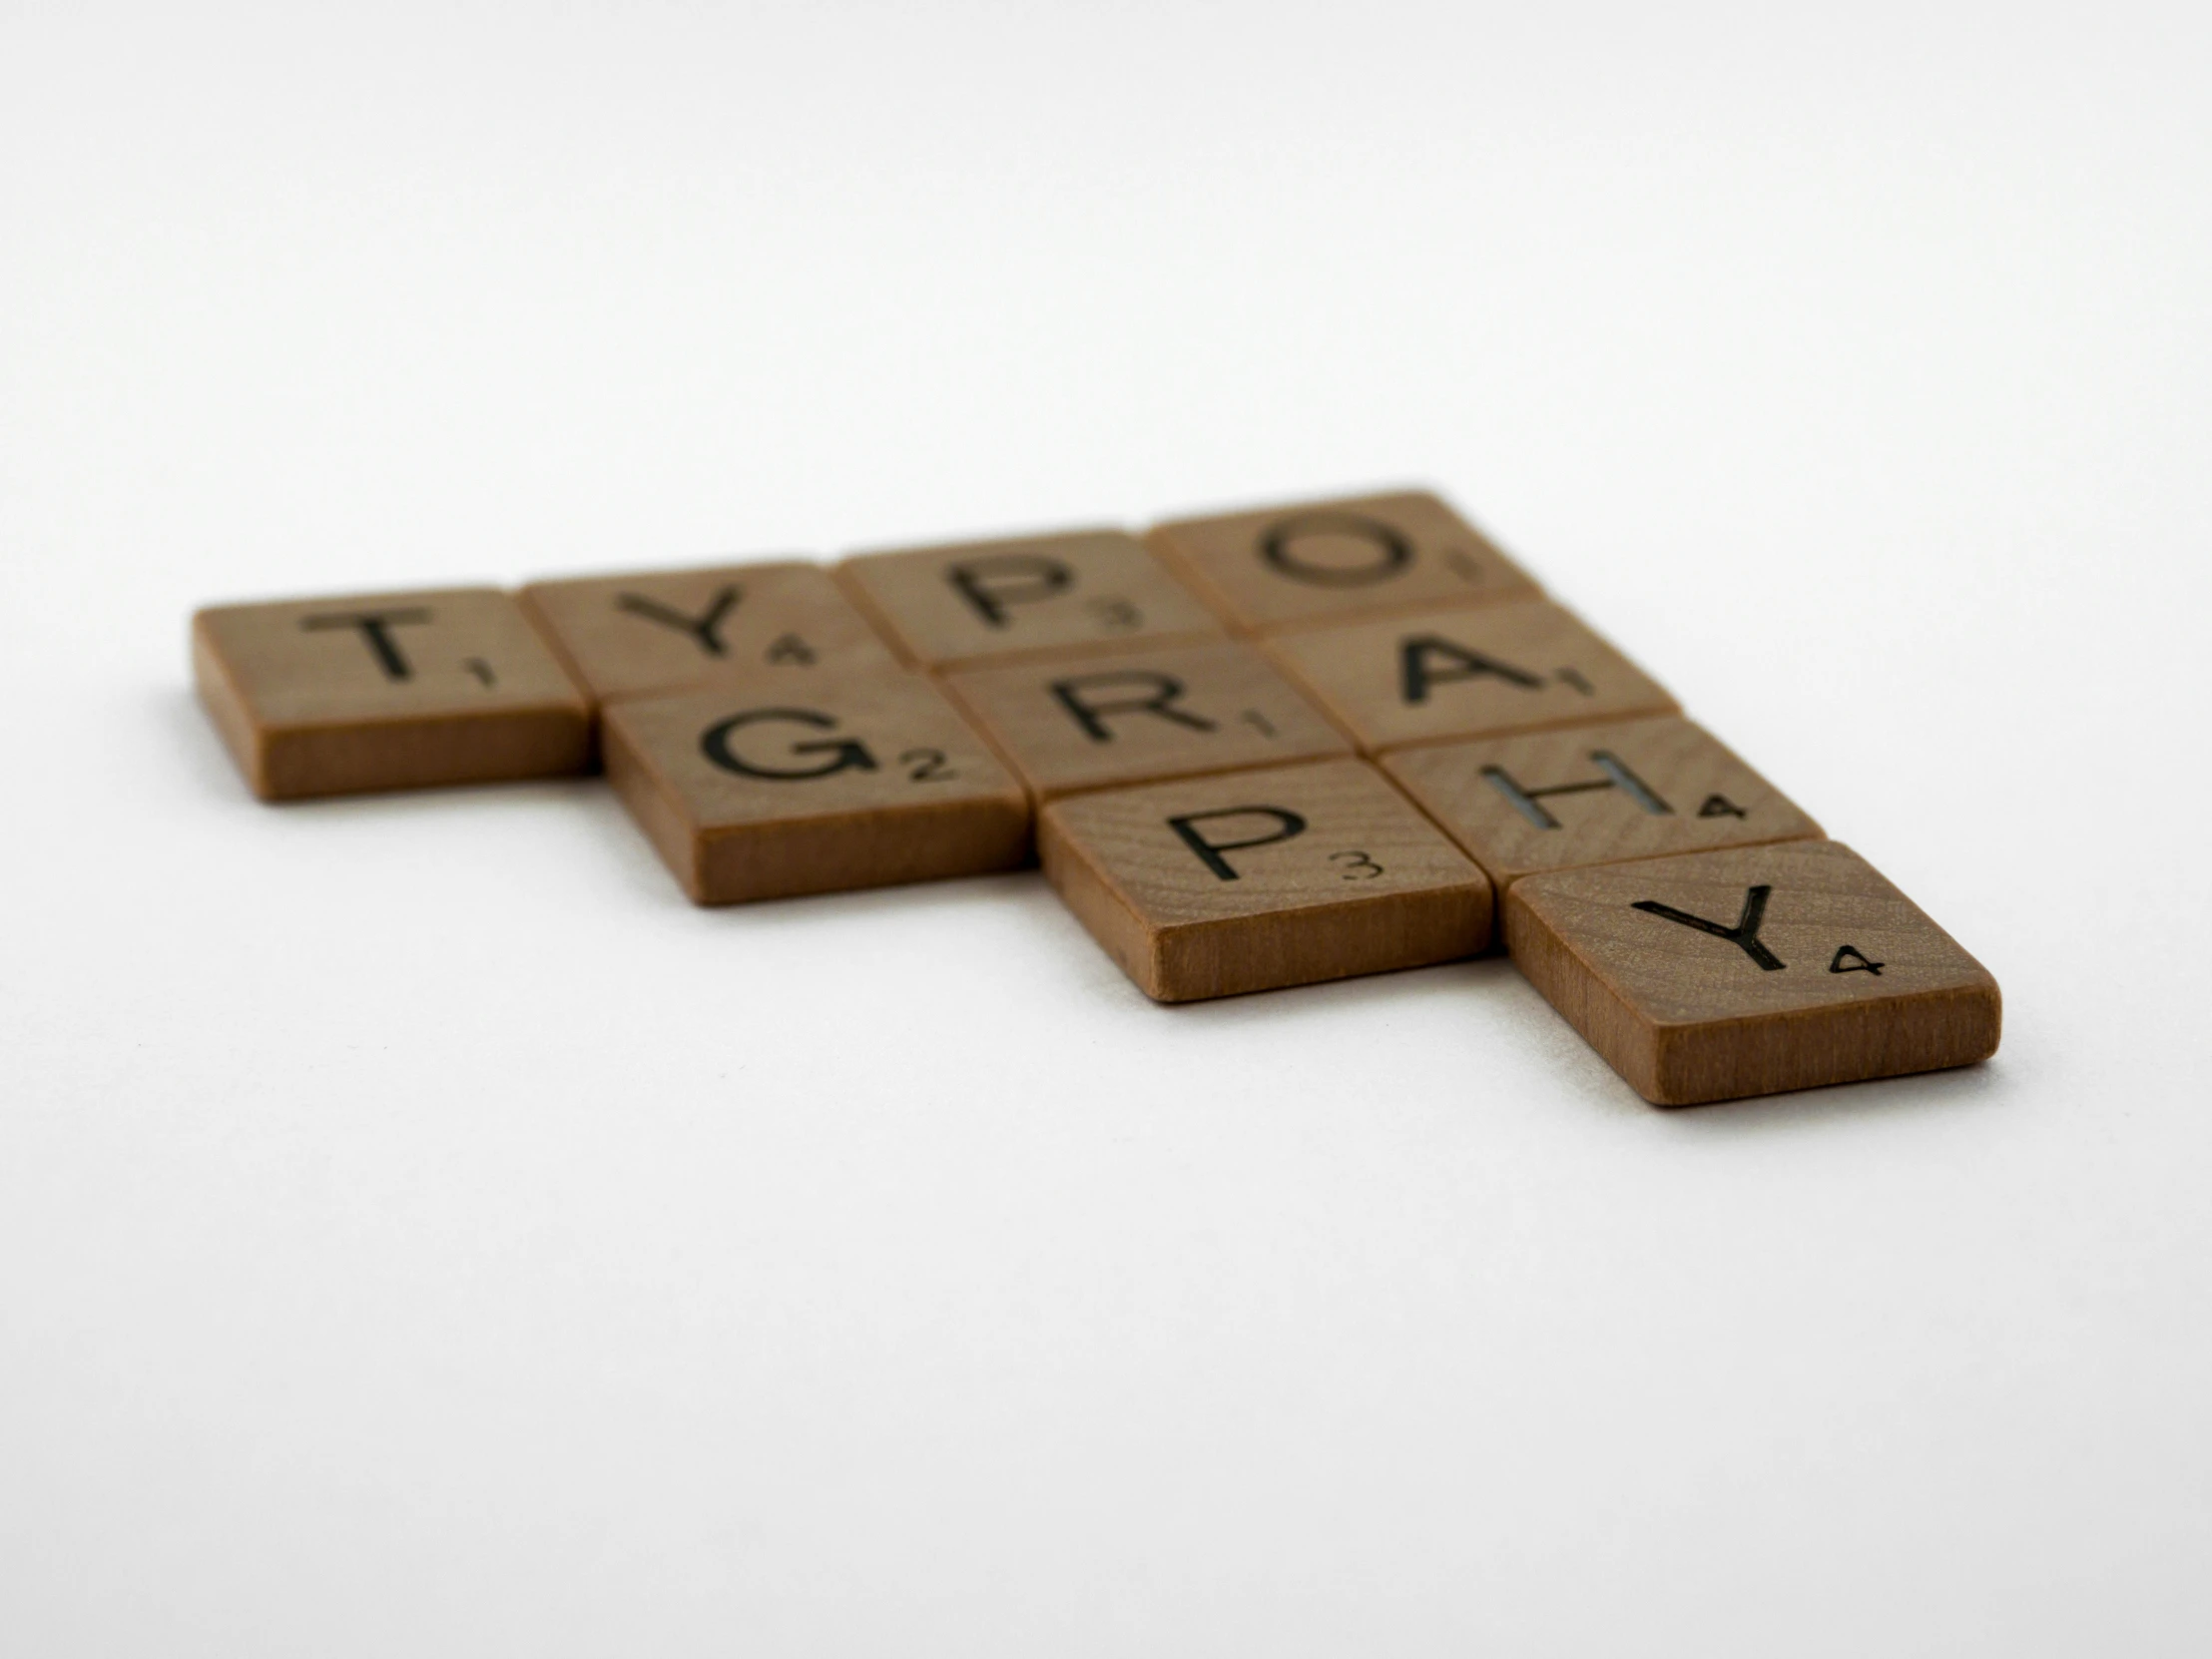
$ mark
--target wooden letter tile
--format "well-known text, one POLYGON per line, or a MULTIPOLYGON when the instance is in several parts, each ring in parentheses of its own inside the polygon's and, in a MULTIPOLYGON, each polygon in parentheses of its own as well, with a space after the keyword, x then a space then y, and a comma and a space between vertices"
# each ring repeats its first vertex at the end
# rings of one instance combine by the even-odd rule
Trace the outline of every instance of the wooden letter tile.
POLYGON ((508 593, 493 589, 459 589, 216 607, 197 613, 193 628, 194 671, 203 703, 256 794, 267 801, 575 773, 590 762, 591 706, 508 593))
POLYGON ((1093 789, 1353 754, 1353 745, 1257 649, 1243 643, 1221 641, 960 670, 947 675, 944 685, 1009 761, 1037 800, 1093 789))
POLYGON ((827 675, 799 689, 768 671, 741 685, 614 703, 604 711, 602 740, 608 776, 623 801, 695 902, 715 904, 880 885, 1014 868, 1029 856, 1030 819, 1024 791, 927 679, 902 671, 827 675))
POLYGON ((1257 632, 1434 604, 1539 597, 1535 583, 1480 533, 1433 493, 1405 492, 1298 504, 1164 523, 1147 534, 1148 544, 1189 575, 1195 587, 1238 627, 1257 632))
POLYGON ((929 668, 1024 655, 1082 652, 1224 634, 1219 620, 1135 538, 1119 531, 1097 530, 1021 539, 856 555, 838 566, 839 578, 912 663, 929 668))
POLYGON ((1531 872, 1779 840, 1820 837, 1818 825, 1703 729, 1685 719, 1668 717, 1394 751, 1381 762, 1384 771, 1481 864, 1501 890, 1531 872))
POLYGON ((1266 641, 1271 652, 1372 755, 1416 744, 1585 724, 1637 715, 1677 712, 1673 698, 1569 612, 1545 601, 1434 610, 1347 625, 1280 634, 1266 641))
POLYGON ((537 582, 520 590, 521 603, 575 676, 599 702, 749 678, 766 669, 788 686, 803 688, 832 670, 895 668, 896 658, 822 566, 797 560, 537 582))
POLYGON ((1146 994, 1162 1001, 1194 1000, 1428 964, 1474 954, 1489 941, 1492 891, 1481 871, 1366 762, 1344 759, 1075 796, 1045 806, 1039 819, 1039 847, 1046 874, 1076 915, 1146 994))
POLYGON ((1998 1046, 2000 993, 1989 973, 1859 855, 1836 842, 1796 841, 1527 876, 1505 895, 1505 936, 1515 962, 1550 1002, 1640 1094, 1657 1105, 1684 1105, 1961 1065, 1987 1058, 1998 1046))

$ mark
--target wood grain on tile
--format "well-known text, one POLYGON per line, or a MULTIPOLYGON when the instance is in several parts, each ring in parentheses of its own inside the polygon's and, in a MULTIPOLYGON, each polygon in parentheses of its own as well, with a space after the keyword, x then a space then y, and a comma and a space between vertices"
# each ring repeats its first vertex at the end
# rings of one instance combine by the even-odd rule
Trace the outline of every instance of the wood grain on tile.
POLYGON ((1483 535, 1434 494, 1415 491, 1305 502, 1162 523, 1148 533, 1146 542, 1190 578, 1194 587, 1240 630, 1267 631, 1432 604, 1539 597, 1535 583, 1483 535))
POLYGON ((1480 863, 1500 889, 1532 872, 1788 839, 1818 838, 1820 826, 1708 733, 1685 718, 1666 716, 1625 723, 1419 747, 1390 753, 1381 767, 1480 863))
POLYGON ((1489 939, 1492 917, 1491 884, 1472 862, 1365 761, 1344 759, 1074 796, 1046 805, 1039 817, 1039 848, 1046 874, 1076 915, 1146 994, 1163 1001, 1194 1000, 1434 963, 1476 953, 1489 939))
POLYGON ((1345 625, 1269 636, 1266 648, 1372 755, 1416 744, 1585 724, 1677 710, 1672 697, 1572 614, 1546 601, 1431 610, 1345 625))
POLYGON ((1227 640, 951 671, 944 686, 1011 764, 1036 800, 1087 790, 1353 754, 1353 744, 1263 655, 1250 645, 1227 640))
POLYGON ((197 613, 192 627, 195 674, 201 698, 255 793, 267 801, 557 775, 582 771, 590 761, 590 704, 506 592, 485 587, 212 607, 197 613))
POLYGON ((839 580, 911 663, 933 669, 987 660, 1092 651, 1223 635, 1222 623, 1140 541, 1118 530, 1091 530, 1025 538, 855 555, 836 567, 839 580))
POLYGON ((576 678, 600 702, 749 678, 765 671, 792 687, 804 687, 828 672, 843 669, 889 669, 898 665, 890 650, 821 565, 800 561, 778 561, 535 582, 521 589, 520 602, 576 678))
POLYGON ((1797 841, 1533 875, 1514 883, 1504 898, 1505 934, 1514 962, 1550 1002, 1640 1094, 1658 1105, 1685 1105, 1955 1066, 1985 1059, 1998 1046, 1999 990, 1989 973, 1856 852, 1829 841, 1797 841))
POLYGON ((902 671, 828 674, 801 692, 775 676, 664 697, 619 700, 604 710, 602 740, 608 776, 620 797, 694 901, 712 905, 1010 869, 1026 861, 1030 844, 1030 810, 1020 785, 926 677, 902 671))

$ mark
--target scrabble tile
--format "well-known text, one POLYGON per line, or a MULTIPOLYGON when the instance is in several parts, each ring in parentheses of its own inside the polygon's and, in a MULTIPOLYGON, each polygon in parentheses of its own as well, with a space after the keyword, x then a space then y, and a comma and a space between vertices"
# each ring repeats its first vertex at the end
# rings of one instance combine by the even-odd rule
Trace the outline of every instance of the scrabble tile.
POLYGON ((1295 504, 1163 523, 1148 533, 1146 542, 1185 574, 1204 597, 1241 629, 1263 631, 1435 604, 1539 597, 1537 585, 1483 535, 1435 495, 1425 492, 1402 492, 1295 504))
POLYGON ((1685 718, 1671 717, 1428 746, 1392 752, 1380 762, 1385 773, 1478 861, 1501 890, 1531 872, 1779 840, 1820 837, 1820 826, 1708 733, 1685 718))
POLYGON ((1296 631, 1269 637, 1266 649, 1372 754, 1417 744, 1600 722, 1629 716, 1677 712, 1673 698, 1569 612, 1548 602, 1532 602, 1431 610, 1329 628, 1296 631))
POLYGON ((748 678, 765 669, 789 686, 804 687, 830 670, 896 668, 894 655, 821 565, 800 561, 779 561, 534 582, 520 590, 520 602, 576 678, 599 702, 748 678))
POLYGON ((953 671, 944 678, 946 688, 1009 762, 1037 801, 1093 789, 1353 754, 1352 743, 1254 647, 1229 640, 953 671))
POLYGON ((256 794, 269 801, 574 773, 590 762, 591 706, 508 593, 486 587, 213 607, 197 613, 192 627, 195 674, 202 701, 256 794))
POLYGON ((1223 635, 1221 622, 1136 539, 1120 531, 1094 530, 1018 539, 855 555, 836 567, 840 581, 911 663, 930 668, 1027 655, 1078 653, 1223 635))
POLYGON ((1344 759, 1073 796, 1047 805, 1039 817, 1039 848, 1046 874, 1075 914, 1147 995, 1164 1002, 1194 1000, 1440 962, 1478 952, 1490 939, 1492 891, 1481 871, 1366 762, 1344 759))
POLYGON ((1506 941, 1517 966, 1631 1085, 1656 1105, 1684 1105, 1961 1065, 1987 1058, 1998 1045, 2001 999, 1991 975, 1857 853, 1833 841, 1796 841, 1527 876, 1506 891, 1506 941))
POLYGON ((1027 861, 1030 843, 1029 809, 1019 784, 926 677, 902 671, 837 673, 798 690, 768 670, 741 684, 614 703, 603 711, 603 745, 608 779, 693 900, 710 905, 1004 870, 1027 861))

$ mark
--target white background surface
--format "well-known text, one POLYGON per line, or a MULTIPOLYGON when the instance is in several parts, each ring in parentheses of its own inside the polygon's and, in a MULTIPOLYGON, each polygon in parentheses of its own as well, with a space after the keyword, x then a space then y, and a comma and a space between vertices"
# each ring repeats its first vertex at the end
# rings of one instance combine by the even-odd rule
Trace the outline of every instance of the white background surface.
POLYGON ((2212 176, 2202 12, 1577 9, 1013 7, 5 8, 0 48, 0 663, 12 784, 0 832, 0 1649, 26 1655, 2185 1655, 2212 1644, 2212 1241, 2205 650, 2212 176), (1994 968, 2008 997, 2005 1047, 1985 1069, 1667 1116, 1642 1106, 1500 961, 1168 1011, 1145 1005, 1032 874, 711 913, 692 910, 599 786, 567 783, 272 810, 251 804, 187 694, 183 629, 194 604, 1008 531, 1403 481, 1436 483, 1994 968))

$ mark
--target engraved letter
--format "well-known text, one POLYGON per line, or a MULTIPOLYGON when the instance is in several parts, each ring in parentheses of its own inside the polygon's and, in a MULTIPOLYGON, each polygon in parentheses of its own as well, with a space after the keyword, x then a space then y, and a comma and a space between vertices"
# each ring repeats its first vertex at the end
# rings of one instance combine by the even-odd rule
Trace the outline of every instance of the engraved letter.
POLYGON ((695 618, 649 596, 627 592, 619 594, 615 602, 619 609, 661 624, 691 637, 706 655, 720 659, 728 653, 720 630, 729 613, 741 600, 742 588, 734 583, 723 587, 704 613, 695 618))
POLYGON ((1544 683, 1539 676, 1432 634, 1407 637, 1400 642, 1401 694, 1406 705, 1426 703, 1430 687, 1491 674, 1523 689, 1541 690, 1544 683), (1429 667, 1431 657, 1451 665, 1439 671, 1429 667))
POLYGON ((1414 551, 1405 537, 1391 526, 1364 515, 1328 510, 1297 514, 1269 525, 1259 542, 1261 560, 1277 573, 1314 586, 1345 588, 1370 586, 1397 575, 1411 563, 1414 551), (1293 550, 1301 538, 1331 536, 1369 541, 1374 554, 1363 564, 1340 567, 1301 560, 1293 550))
POLYGON ((1656 816, 1672 816, 1672 808, 1611 752, 1592 751, 1588 759, 1604 774, 1605 778, 1530 790, 1519 785, 1501 766, 1484 766, 1481 775, 1496 788, 1521 815, 1541 830, 1557 830, 1563 826, 1540 802, 1554 796, 1618 789, 1635 801, 1644 812, 1656 816))
POLYGON ((1307 822, 1297 813, 1275 807, 1247 807, 1169 818, 1166 823, 1220 880, 1239 880, 1239 872, 1221 855, 1225 852, 1267 845, 1293 838, 1307 830, 1307 822), (1223 842, 1209 841, 1194 826, 1214 820, 1242 818, 1270 818, 1276 825, 1275 830, 1246 839, 1223 842))
POLYGON ((856 740, 830 741, 825 740, 794 744, 788 752, 793 756, 827 755, 825 762, 803 769, 779 769, 753 764, 738 756, 730 740, 738 730, 757 723, 788 722, 820 729, 833 729, 837 723, 831 716, 805 709, 771 708, 746 711, 714 725, 701 736, 701 750, 710 762, 727 771, 744 777, 777 781, 800 781, 824 777, 848 769, 875 771, 878 765, 863 743, 856 740))
POLYGON ((945 578, 987 625, 998 630, 1010 626, 1007 605, 1036 602, 1064 592, 1074 585, 1074 572, 1062 561, 1037 555, 1011 554, 990 556, 953 564, 945 569, 945 578))
POLYGON ((431 612, 422 608, 406 608, 398 610, 339 614, 303 618, 300 625, 307 632, 354 628, 388 680, 406 681, 412 678, 412 668, 387 630, 393 626, 428 623, 431 612))
POLYGON ((1094 743, 1111 743, 1115 734, 1101 719, 1108 715, 1151 714, 1198 732, 1209 733, 1218 730, 1214 722, 1172 705, 1186 694, 1185 684, 1175 677, 1151 671, 1131 670, 1100 672, 1051 682, 1051 693, 1094 743), (1150 695, 1135 695, 1107 701, 1089 702, 1081 695, 1087 688, 1109 686, 1144 688, 1150 695))
POLYGON ((1739 922, 1732 928, 1652 900, 1636 901, 1631 907, 1727 940, 1739 946, 1763 971, 1781 970, 1787 966, 1757 937, 1771 888, 1768 884, 1748 887, 1739 922))

